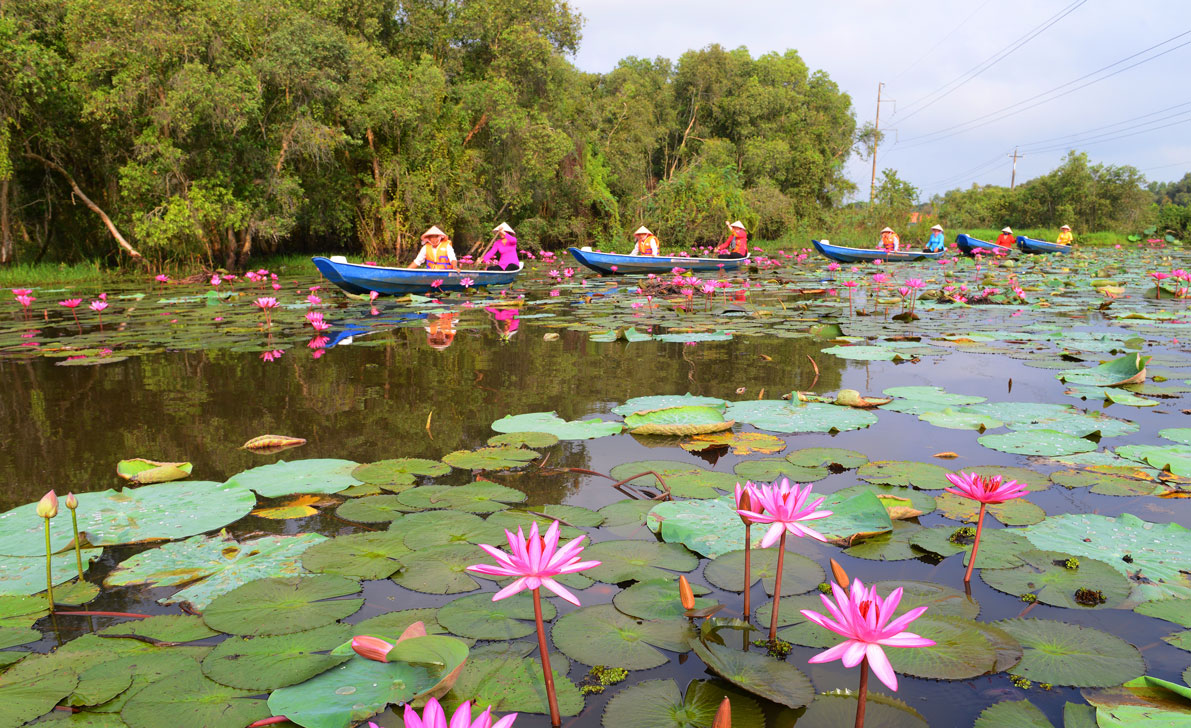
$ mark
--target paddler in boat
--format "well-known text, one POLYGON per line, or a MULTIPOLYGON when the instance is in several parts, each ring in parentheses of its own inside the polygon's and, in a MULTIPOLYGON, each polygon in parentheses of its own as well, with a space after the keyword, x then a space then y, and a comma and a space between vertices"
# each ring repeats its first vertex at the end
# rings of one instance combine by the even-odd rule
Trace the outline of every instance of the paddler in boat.
POLYGON ((445 349, 450 346, 456 336, 456 325, 457 313, 446 313, 436 316, 430 316, 427 320, 428 325, 424 328, 427 334, 427 344, 432 348, 440 350, 445 349))
POLYGON ((417 256, 410 267, 415 268, 419 267, 424 263, 428 269, 437 270, 458 270, 457 259, 450 240, 446 234, 436 226, 432 226, 421 237, 422 247, 417 256))
POLYGON ((1001 231, 1001 233, 994 243, 1000 247, 1011 248, 1015 245, 1016 239, 1010 227, 1006 226, 1001 231))
POLYGON ((930 228, 931 232, 930 236, 925 247, 925 252, 937 252, 945 250, 945 243, 944 230, 940 225, 936 224, 930 228))
POLYGON ((1060 226, 1060 232, 1056 241, 1057 244, 1069 246, 1073 244, 1073 235, 1070 226, 1066 225, 1060 226))
POLYGON ((742 221, 738 220, 728 224, 730 231, 728 238, 718 245, 715 251, 719 259, 740 259, 748 256, 747 231, 742 221))
POLYGON ((890 227, 884 227, 881 232, 881 237, 877 248, 889 252, 895 252, 899 250, 900 244, 900 238, 890 227))
POLYGON ((659 256, 660 244, 658 239, 646 226, 641 226, 634 232, 635 243, 634 247, 630 255, 635 256, 659 256))
POLYGON ((494 237, 488 249, 480 259, 480 267, 486 266, 486 270, 493 271, 505 271, 516 270, 520 264, 517 248, 517 240, 513 228, 503 221, 493 229, 494 237))

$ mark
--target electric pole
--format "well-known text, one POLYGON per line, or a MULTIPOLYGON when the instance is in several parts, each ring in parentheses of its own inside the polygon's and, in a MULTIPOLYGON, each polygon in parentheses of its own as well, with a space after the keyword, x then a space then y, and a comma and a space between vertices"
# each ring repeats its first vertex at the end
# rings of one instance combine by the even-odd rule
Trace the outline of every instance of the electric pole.
POLYGON ((880 82, 878 88, 878 92, 876 108, 876 116, 874 126, 874 134, 872 154, 872 170, 870 184, 870 205, 873 203, 875 195, 875 180, 877 161, 877 148, 879 140, 879 122, 881 98, 884 83, 880 82))
POLYGON ((1024 158, 1024 155, 1019 155, 1017 146, 1014 152, 1012 155, 1006 155, 1012 157, 1013 161, 1012 171, 1011 178, 1011 191, 1015 186, 1016 168, 1017 160, 1020 158, 1024 158))

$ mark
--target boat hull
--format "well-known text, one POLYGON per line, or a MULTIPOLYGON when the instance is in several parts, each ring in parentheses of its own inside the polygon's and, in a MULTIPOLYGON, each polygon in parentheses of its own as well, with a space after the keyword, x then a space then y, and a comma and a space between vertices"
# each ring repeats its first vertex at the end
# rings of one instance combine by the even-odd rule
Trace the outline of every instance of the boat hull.
POLYGON ((381 294, 393 295, 442 291, 460 291, 470 288, 511 284, 523 267, 511 271, 453 270, 441 270, 398 268, 365 265, 334 261, 320 256, 312 259, 319 272, 329 281, 347 292, 362 295, 375 291, 381 294), (462 282, 464 278, 471 278, 471 286, 464 286, 462 282), (441 282, 435 287, 435 281, 441 282))
POLYGON ((1028 254, 1071 253, 1071 246, 1029 238, 1025 236, 1019 236, 1016 238, 1019 249, 1028 254))
POLYGON ((957 245, 962 253, 970 256, 974 255, 976 250, 987 251, 997 254, 1008 254, 1010 249, 991 242, 982 240, 963 234, 959 234, 956 239, 957 245))
POLYGON ((924 260, 936 260, 942 257, 946 251, 927 252, 923 251, 901 251, 891 252, 879 250, 863 249, 832 245, 816 240, 812 240, 812 244, 821 255, 835 261, 844 263, 863 262, 878 260, 885 262, 910 262, 924 260))
POLYGON ((688 271, 700 271, 737 270, 750 261, 749 257, 736 259, 698 258, 675 256, 635 256, 585 251, 572 247, 567 250, 577 262, 598 273, 605 275, 637 275, 670 273, 676 267, 688 271))

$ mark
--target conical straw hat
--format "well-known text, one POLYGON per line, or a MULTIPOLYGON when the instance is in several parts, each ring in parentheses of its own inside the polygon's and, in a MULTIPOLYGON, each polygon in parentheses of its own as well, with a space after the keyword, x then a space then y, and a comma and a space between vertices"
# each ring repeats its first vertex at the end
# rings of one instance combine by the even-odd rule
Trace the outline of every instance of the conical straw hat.
POLYGON ((495 227, 492 231, 497 231, 506 232, 511 234, 515 233, 514 229, 505 222, 502 222, 495 227))
POLYGON ((894 232, 891 228, 887 227, 886 227, 881 230, 881 233, 892 232, 894 232))
POLYGON ((936 224, 929 229, 934 230, 944 231, 943 230, 943 229, 940 225, 936 224))
POLYGON ((747 230, 744 224, 739 220, 736 221, 729 224, 729 228, 741 228, 739 229, 747 230))
POLYGON ((649 229, 644 226, 640 226, 634 233, 634 235, 642 235, 640 234, 652 235, 652 233, 649 229))
POLYGON ((430 236, 437 236, 446 237, 446 233, 445 233, 440 229, 436 226, 431 226, 427 231, 423 233, 421 237, 424 239, 430 236))
POLYGON ((1007 226, 1001 230, 1001 232, 1006 233, 1012 234, 1012 232, 1011 228, 1007 226))

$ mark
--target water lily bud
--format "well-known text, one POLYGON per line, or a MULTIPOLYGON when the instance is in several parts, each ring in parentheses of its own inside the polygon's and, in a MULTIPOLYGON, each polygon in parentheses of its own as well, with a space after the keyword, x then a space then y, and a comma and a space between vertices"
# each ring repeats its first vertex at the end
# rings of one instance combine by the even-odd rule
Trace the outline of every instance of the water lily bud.
POLYGON ((833 576, 837 584, 839 584, 842 588, 847 589, 850 582, 849 578, 844 569, 840 564, 833 559, 830 559, 830 564, 833 576))
POLYGON ((680 576, 679 583, 679 593, 682 606, 687 610, 695 609, 695 600, 691 586, 685 576, 680 576))
POLYGON ((53 489, 44 495, 39 501, 36 508, 36 512, 39 517, 46 518, 52 518, 56 516, 59 508, 57 497, 53 489))
POLYGON ((63 501, 65 505, 68 509, 75 510, 78 506, 78 501, 76 496, 70 491, 63 501))
POLYGON ((712 728, 731 728, 731 712, 730 701, 728 697, 724 697, 713 719, 712 728))
POLYGON ((359 655, 370 660, 382 662, 387 662, 387 654, 393 649, 394 645, 384 640, 378 638, 367 636, 355 636, 352 640, 351 645, 353 650, 359 655))

